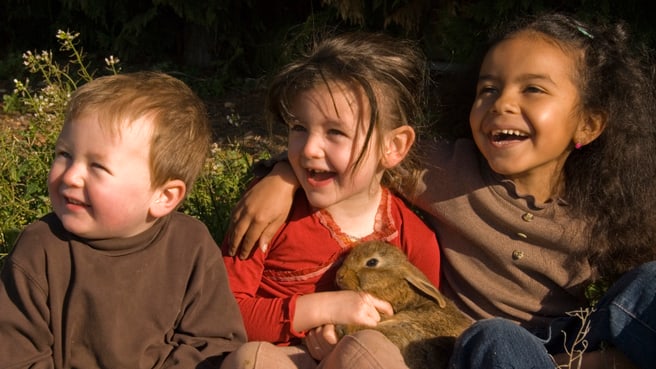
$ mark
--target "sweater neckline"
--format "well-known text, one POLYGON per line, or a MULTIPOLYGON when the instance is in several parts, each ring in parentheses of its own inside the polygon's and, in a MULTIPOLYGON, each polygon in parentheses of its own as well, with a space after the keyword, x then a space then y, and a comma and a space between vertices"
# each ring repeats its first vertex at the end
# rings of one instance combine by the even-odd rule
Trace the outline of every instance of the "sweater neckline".
POLYGON ((327 210, 323 209, 318 210, 315 214, 321 224, 328 229, 331 235, 343 249, 350 249, 354 244, 372 240, 382 240, 389 241, 396 237, 398 231, 391 213, 391 194, 387 188, 382 187, 381 197, 375 218, 374 227, 374 231, 368 235, 358 238, 344 233, 331 215, 327 210))
POLYGON ((497 186, 491 186, 489 187, 500 195, 505 196, 517 201, 518 200, 523 202, 528 209, 535 210, 543 210, 557 207, 558 206, 567 206, 568 204, 566 200, 559 196, 552 197, 542 204, 536 201, 535 197, 529 194, 523 194, 518 191, 515 183, 511 180, 495 172, 491 169, 483 156, 481 154, 481 164, 483 168, 482 172, 485 174, 486 180, 493 184, 496 183, 500 185, 505 191, 504 193, 500 193, 497 188, 497 186))
POLYGON ((130 254, 143 250, 153 243, 158 237, 165 226, 169 221, 170 215, 165 216, 165 217, 157 219, 153 225, 143 232, 134 236, 126 238, 92 239, 86 239, 78 237, 74 237, 96 250, 104 253, 108 255, 119 256, 130 254))

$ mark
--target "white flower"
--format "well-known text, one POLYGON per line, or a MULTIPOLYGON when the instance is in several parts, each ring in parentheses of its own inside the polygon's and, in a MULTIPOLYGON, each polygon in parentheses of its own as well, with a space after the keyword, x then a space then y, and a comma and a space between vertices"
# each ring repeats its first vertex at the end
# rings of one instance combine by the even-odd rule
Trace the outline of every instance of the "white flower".
POLYGON ((120 59, 111 55, 110 54, 109 58, 105 58, 105 62, 107 65, 108 66, 113 66, 119 63, 120 61, 120 59))

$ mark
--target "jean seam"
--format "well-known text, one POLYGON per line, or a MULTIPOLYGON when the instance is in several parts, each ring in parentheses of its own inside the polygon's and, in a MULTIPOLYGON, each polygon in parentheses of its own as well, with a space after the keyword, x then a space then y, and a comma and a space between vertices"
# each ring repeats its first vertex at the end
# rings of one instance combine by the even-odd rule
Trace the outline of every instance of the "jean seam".
POLYGON ((629 317, 634 321, 640 324, 650 331, 656 334, 656 330, 651 327, 647 322, 643 321, 636 316, 631 310, 615 302, 611 303, 621 311, 629 317))

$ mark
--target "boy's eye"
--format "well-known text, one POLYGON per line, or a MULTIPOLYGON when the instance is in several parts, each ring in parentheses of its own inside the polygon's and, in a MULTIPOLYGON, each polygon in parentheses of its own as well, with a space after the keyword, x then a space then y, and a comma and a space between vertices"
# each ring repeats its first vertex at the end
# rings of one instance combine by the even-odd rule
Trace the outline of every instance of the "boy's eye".
POLYGON ((98 169, 105 172, 110 173, 112 173, 106 167, 99 163, 93 162, 95 163, 91 163, 91 167, 95 169, 98 169))
POLYGON ((70 159, 71 157, 70 153, 67 152, 62 150, 56 150, 54 156, 56 158, 61 158, 70 159))

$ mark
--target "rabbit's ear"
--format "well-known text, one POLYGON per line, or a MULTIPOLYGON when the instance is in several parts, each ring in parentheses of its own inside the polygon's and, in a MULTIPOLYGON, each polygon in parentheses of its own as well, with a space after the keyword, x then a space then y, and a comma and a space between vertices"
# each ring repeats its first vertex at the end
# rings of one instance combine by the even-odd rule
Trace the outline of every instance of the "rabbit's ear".
POLYGON ((434 285, 427 280, 419 277, 415 273, 411 273, 405 277, 406 281, 413 286, 433 299, 438 304, 440 308, 446 308, 446 301, 442 294, 440 293, 434 285))

